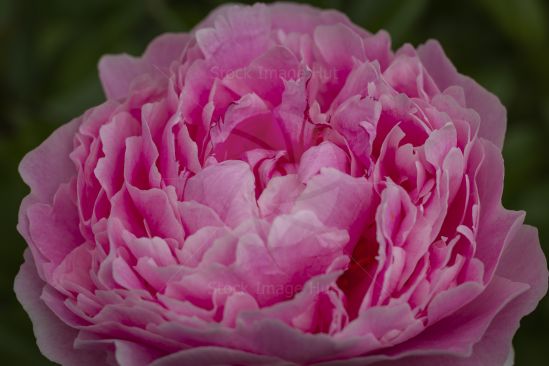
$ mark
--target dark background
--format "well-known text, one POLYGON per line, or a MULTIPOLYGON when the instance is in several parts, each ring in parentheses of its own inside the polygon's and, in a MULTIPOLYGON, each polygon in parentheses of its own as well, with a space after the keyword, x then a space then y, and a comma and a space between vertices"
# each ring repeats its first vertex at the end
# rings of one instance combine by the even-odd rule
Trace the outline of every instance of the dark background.
MULTIPOLYGON (((7 365, 48 365, 36 347, 30 322, 16 300, 12 289, 14 277, 22 260, 22 254, 25 244, 15 230, 20 201, 28 190, 17 174, 17 166, 24 153, 35 147, 57 127, 103 100, 97 73, 96 64, 101 54, 126 52, 139 55, 153 37, 165 31, 187 31, 222 1, 148 1, 0 0, 0 361, 7 365)), ((463 0, 459 1, 413 0, 327 0, 308 2, 319 7, 341 9, 354 21, 372 32, 384 27, 392 34, 394 48, 407 41, 416 45, 430 38, 437 38, 460 71, 471 76, 499 96, 508 109, 509 124, 504 151, 506 166, 504 204, 510 209, 525 209, 528 213, 526 222, 538 227, 544 251, 549 252, 549 2, 541 0, 463 0)), ((525 319, 515 340, 517 366, 549 365, 549 301, 545 298, 534 314, 525 319)))

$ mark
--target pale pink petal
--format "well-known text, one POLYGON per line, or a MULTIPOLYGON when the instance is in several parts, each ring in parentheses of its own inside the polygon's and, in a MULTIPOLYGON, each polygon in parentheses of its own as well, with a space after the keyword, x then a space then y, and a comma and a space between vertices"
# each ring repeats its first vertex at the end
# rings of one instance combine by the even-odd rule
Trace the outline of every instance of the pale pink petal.
POLYGON ((270 180, 267 186, 263 191, 257 201, 260 212, 263 217, 269 218, 273 218, 280 214, 289 213, 295 203, 297 198, 305 188, 296 174, 288 174, 287 176, 275 177, 270 180))
POLYGON ((348 170, 349 159, 346 153, 340 148, 334 144, 329 142, 324 142, 319 145, 312 147, 306 151, 304 153, 301 158, 298 173, 299 178, 301 182, 307 182, 312 177, 320 172, 321 168, 333 168, 346 173, 348 170))
POLYGON ((181 220, 188 235, 190 235, 202 228, 210 226, 219 227, 224 225, 216 212, 211 208, 209 206, 203 205, 195 201, 186 201, 184 202, 179 202, 178 205, 181 220))
POLYGON ((140 59, 126 54, 121 55, 110 55, 104 56, 100 59, 98 67, 99 69, 99 76, 107 99, 120 99, 126 97, 130 89, 131 84, 135 78, 136 78, 151 71, 150 65, 144 62, 140 59))
POLYGON ((326 62, 332 67, 340 69, 351 69, 353 62, 353 57, 363 62, 366 58, 361 37, 351 29, 340 23, 333 25, 321 25, 316 28, 314 32, 314 40, 318 48, 320 53, 326 62))
POLYGON ((284 47, 277 46, 270 49, 256 58, 246 67, 235 71, 225 76, 223 80, 223 84, 236 93, 242 96, 249 93, 255 93, 272 106, 276 106, 280 104, 283 93, 285 87, 284 80, 297 80, 302 74, 299 61, 291 51, 284 47))
POLYGON ((230 226, 235 226, 243 220, 250 217, 257 215, 257 205, 255 201, 254 177, 247 163, 236 161, 227 161, 215 166, 210 166, 204 169, 198 174, 189 180, 185 192, 185 199, 188 201, 195 201, 212 208, 225 223, 230 226), (225 188, 220 190, 220 186, 225 188))
POLYGON ((373 194, 373 189, 370 183, 360 178, 354 178, 346 174, 332 168, 322 168, 320 173, 309 180, 305 189, 298 198, 293 208, 293 212, 305 210, 309 210, 313 212, 321 222, 330 227, 343 228, 349 231, 350 237, 350 243, 354 243, 367 220, 373 216, 373 210, 371 198, 373 194))
POLYGON ((207 60, 211 60, 215 64, 224 69, 223 72, 228 72, 236 68, 244 66, 267 49, 271 26, 267 10, 264 4, 257 4, 252 7, 228 6, 215 17, 214 23, 212 28, 201 28, 196 31, 196 39, 207 60))

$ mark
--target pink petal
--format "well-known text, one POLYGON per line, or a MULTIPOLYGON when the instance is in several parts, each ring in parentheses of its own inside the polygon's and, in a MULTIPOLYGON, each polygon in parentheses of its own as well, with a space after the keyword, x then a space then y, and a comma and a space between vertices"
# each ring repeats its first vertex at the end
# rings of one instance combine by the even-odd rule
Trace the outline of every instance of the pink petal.
POLYGON ((223 68, 222 72, 227 72, 246 65, 267 49, 271 26, 266 6, 262 4, 257 4, 252 7, 229 6, 215 15, 213 28, 200 28, 195 33, 197 42, 205 56, 206 60, 210 60, 216 65, 223 68))
POLYGON ((345 14, 339 12, 331 9, 324 10, 315 8, 307 4, 287 3, 281 2, 271 4, 269 7, 273 28, 278 29, 282 29, 287 32, 307 33, 312 34, 315 29, 318 25, 327 25, 340 23, 351 26, 352 24, 345 14))
POLYGON ((257 207, 255 196, 254 177, 249 167, 249 165, 241 161, 235 161, 229 160, 216 165, 207 167, 189 180, 185 192, 185 200, 189 202, 193 200, 212 208, 227 225, 234 227, 238 225, 241 221, 257 215, 257 207), (225 187, 220 190, 219 187, 225 187))
POLYGON ((102 57, 99 62, 99 76, 107 99, 120 99, 126 97, 130 89, 131 84, 136 77, 147 73, 151 70, 149 65, 138 58, 124 54, 122 55, 107 55, 102 57))
POLYGON ((481 117, 479 136, 483 137, 491 141, 500 149, 502 148, 506 127, 506 110, 497 97, 489 92, 469 77, 459 74, 446 56, 440 44, 437 41, 431 40, 419 47, 417 52, 425 68, 441 90, 453 85, 459 85, 464 88, 467 106, 476 110, 481 117))
POLYGON ((231 364, 247 366, 264 365, 271 365, 283 362, 282 360, 275 357, 269 356, 259 355, 242 351, 219 347, 196 347, 190 349, 171 354, 155 361, 149 366, 193 366, 197 365, 210 366, 215 366, 231 364))
POLYGON ((481 260, 485 266, 485 280, 489 280, 495 270, 503 249, 507 242, 512 239, 514 234, 524 220, 524 212, 512 211, 504 209, 501 202, 502 198, 503 184, 503 161, 501 153, 497 147, 491 143, 486 141, 482 142, 484 157, 481 168, 476 179, 481 204, 480 209, 479 226, 477 236, 477 242, 483 243, 477 247, 477 252, 475 256, 481 260))
POLYGON ((344 136, 354 157, 365 167, 369 169, 370 163, 372 146, 375 136, 375 127, 380 117, 381 111, 381 103, 370 98, 362 98, 357 95, 342 103, 334 113, 332 120, 333 127, 344 136))
POLYGON ((299 61, 293 53, 287 48, 280 46, 275 46, 256 58, 246 67, 229 74, 223 79, 223 84, 233 91, 241 96, 252 92, 258 95, 266 102, 272 106, 276 106, 280 104, 283 92, 285 87, 284 80, 296 80, 301 76, 302 72, 299 61))
POLYGON ((324 142, 319 145, 310 148, 302 155, 298 171, 298 175, 301 182, 307 182, 312 177, 320 172, 321 168, 333 168, 343 172, 348 172, 349 160, 347 154, 340 148, 334 144, 329 142, 324 142))
POLYGON ((390 35, 386 31, 380 30, 379 32, 363 39, 365 53, 368 60, 375 61, 379 62, 380 67, 382 71, 386 69, 390 62, 392 58, 391 42, 390 35))
POLYGON ((432 132, 427 139, 424 146, 426 159, 435 169, 442 166, 444 159, 451 149, 457 145, 457 136, 455 127, 451 123, 447 123, 443 128, 432 132))
POLYGON ((178 217, 178 213, 175 206, 175 199, 169 196, 165 191, 155 188, 147 190, 140 190, 134 187, 128 186, 128 191, 133 202, 143 221, 150 236, 157 236, 163 238, 170 238, 183 241, 184 231, 178 217))
POLYGON ((188 43, 188 36, 184 34, 164 34, 154 39, 149 45, 142 58, 133 57, 126 54, 116 55, 107 55, 102 57, 99 62, 99 74, 107 99, 120 99, 126 97, 130 89, 132 82, 138 77, 145 74, 151 74, 155 76, 166 77, 168 68, 172 61, 176 60, 188 43))
POLYGON ((291 277, 298 282, 300 277, 307 279, 325 272, 335 258, 343 254, 343 250, 349 239, 349 235, 346 231, 324 226, 313 213, 306 211, 298 211, 290 215, 282 215, 275 218, 268 236, 268 249, 280 269, 289 274, 295 274, 291 277))
POLYGON ((334 227, 348 230, 350 237, 350 243, 354 243, 360 231, 362 231, 367 220, 372 218, 373 214, 373 206, 374 202, 371 198, 373 194, 373 188, 364 178, 354 178, 346 174, 332 168, 322 168, 320 173, 309 180, 305 189, 298 198, 292 212, 297 212, 303 210, 309 210, 313 212, 321 222, 330 227, 334 227))
POLYGON ((40 298, 44 283, 38 276, 30 252, 25 251, 25 260, 15 280, 14 289, 18 299, 30 317, 34 326, 33 330, 37 339, 37 344, 43 354, 52 361, 61 364, 70 366, 85 365, 93 366, 105 363, 105 355, 101 352, 92 352, 79 350, 74 348, 73 344, 78 332, 64 323, 48 308, 40 298))
POLYGON ((99 132, 104 156, 98 160, 94 173, 99 182, 110 198, 119 191, 124 180, 124 171, 119 167, 123 166, 125 152, 126 138, 137 135, 140 131, 140 124, 128 113, 124 112, 116 115, 109 123, 102 126, 99 132))
POLYGON ((28 231, 30 235, 31 242, 42 256, 55 264, 59 264, 68 253, 78 246, 82 244, 84 240, 79 230, 79 218, 77 208, 75 204, 74 184, 61 186, 55 195, 52 206, 46 204, 38 203, 30 206, 26 212, 28 220, 28 231))
POLYGON ((178 207, 181 219, 187 234, 190 235, 202 228, 210 226, 219 227, 224 226, 223 222, 212 208, 194 201, 178 202, 178 207))
POLYGON ((53 132, 48 138, 32 151, 26 154, 19 166, 19 172, 24 181, 31 189, 31 193, 38 200, 45 203, 50 203, 60 184, 67 182, 75 175, 75 169, 69 157, 74 147, 73 141, 74 135, 82 120, 78 118, 62 126, 53 132))
POLYGON ((167 72, 168 69, 172 62, 179 59, 183 51, 187 46, 191 39, 190 35, 182 33, 165 33, 152 40, 149 44, 143 55, 143 61, 151 65, 160 72, 167 72))
POLYGON ((273 218, 281 214, 288 213, 290 212, 298 197, 305 187, 300 181, 296 174, 288 174, 288 175, 272 178, 269 182, 267 186, 263 191, 257 201, 260 212, 262 217, 273 218))
POLYGON ((362 41, 359 35, 346 25, 340 23, 333 25, 321 25, 316 28, 314 32, 314 40, 322 56, 327 63, 334 68, 351 70, 353 57, 360 61, 364 61, 366 57, 362 41))

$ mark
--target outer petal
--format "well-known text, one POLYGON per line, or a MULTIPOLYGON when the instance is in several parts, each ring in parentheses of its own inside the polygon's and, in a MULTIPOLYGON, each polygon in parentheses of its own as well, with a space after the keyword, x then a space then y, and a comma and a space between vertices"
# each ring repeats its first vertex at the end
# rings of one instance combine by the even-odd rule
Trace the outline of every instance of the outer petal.
POLYGON ((170 66, 171 62, 177 59, 187 45, 190 38, 187 34, 178 34, 166 33, 154 39, 147 48, 142 58, 134 57, 126 54, 116 55, 107 55, 102 57, 99 62, 99 74, 107 99, 118 99, 126 97, 130 88, 132 81, 137 77, 143 74, 152 73, 156 75, 167 76, 166 70, 170 66))
POLYGON ((234 365, 253 366, 258 365, 281 366, 289 366, 297 364, 286 362, 277 358, 259 355, 241 351, 218 347, 199 347, 172 354, 157 360, 150 365, 153 366, 193 366, 197 365, 210 366, 234 365))
POLYGON ((522 283, 528 285, 529 289, 511 301, 493 320, 481 340, 474 347, 470 357, 464 358, 447 356, 430 358, 423 357, 412 360, 407 364, 414 366, 434 366, 442 364, 452 366, 483 366, 512 365, 513 350, 511 345, 512 339, 519 326, 520 319, 534 310, 541 299, 546 294, 548 286, 548 273, 546 260, 540 246, 537 231, 534 227, 523 225, 505 249, 495 275, 504 277, 517 283, 522 283))
MULTIPOLYGON (((341 23, 358 28, 353 25, 346 15, 338 11, 328 9, 324 10, 319 9, 306 4, 298 4, 287 2, 277 2, 269 5, 270 15, 272 23, 272 27, 276 29, 283 29, 289 32, 304 32, 311 33, 319 24, 330 24, 341 23)), ((201 22, 194 28, 196 30, 208 27, 212 27, 216 18, 225 14, 235 5, 232 4, 224 4, 215 9, 201 22)))
MULTIPOLYGON (((518 328, 520 319, 535 309, 536 305, 547 292, 548 284, 548 273, 546 260, 540 246, 536 229, 529 226, 522 226, 506 247, 496 272, 495 280, 505 287, 511 285, 521 292, 510 301, 506 301, 504 306, 491 321, 481 339, 467 352, 459 351, 448 347, 452 343, 448 336, 443 337, 435 336, 421 347, 390 356, 385 355, 362 357, 343 362, 339 361, 321 363, 325 366, 354 365, 398 366, 403 364, 411 366, 437 366, 441 365, 458 366, 488 366, 511 365, 512 354, 511 341, 513 336, 518 328), (449 341, 449 345, 438 347, 437 342, 449 341)), ((446 335, 450 329, 452 338, 462 331, 472 331, 469 324, 462 319, 460 327, 446 327, 446 335)), ((481 303, 486 299, 485 293, 455 314, 463 314, 481 303)), ((489 295, 488 300, 493 297, 489 295)))
POLYGON ((126 54, 120 55, 106 55, 101 58, 98 65, 99 71, 99 76, 107 99, 120 99, 126 97, 130 88, 132 81, 137 77, 150 71, 149 65, 145 63, 140 59, 126 54))
POLYGON ((251 7, 228 6, 219 11, 213 22, 213 27, 198 29, 195 34, 196 40, 206 59, 219 66, 225 72, 244 66, 259 55, 267 50, 271 28, 270 19, 266 6, 262 4, 257 4, 251 7))
POLYGON ((478 112, 481 117, 481 123, 479 132, 479 136, 487 139, 491 141, 501 149, 503 144, 506 127, 506 110, 497 97, 489 92, 469 77, 459 74, 445 54, 440 44, 437 41, 431 40, 419 47, 417 52, 424 66, 439 88, 443 90, 451 86, 458 85, 464 88, 467 107, 472 108, 478 112))
POLYGON ((98 350, 107 349, 109 350, 108 356, 105 363, 108 365, 125 366, 146 366, 160 356, 154 352, 150 350, 130 341, 110 339, 102 339, 90 333, 80 333, 75 342, 75 346, 80 349, 87 352, 93 352, 98 350))
POLYGON ((155 38, 149 45, 143 55, 143 60, 157 68, 164 69, 168 68, 174 60, 178 59, 192 37, 184 33, 165 33, 155 38))
POLYGON ((485 267, 485 280, 488 281, 496 269, 507 241, 513 238, 515 231, 519 228, 523 221, 525 213, 518 211, 513 211, 503 208, 501 201, 502 199, 504 174, 503 159, 498 148, 491 143, 484 140, 482 141, 484 157, 483 161, 476 179, 480 200, 480 211, 477 238, 479 244, 475 256, 481 260, 485 267))
POLYGON ((80 117, 63 126, 54 131, 45 141, 32 151, 26 154, 19 166, 19 172, 24 181, 31 189, 31 194, 39 201, 46 203, 51 202, 53 196, 61 184, 69 181, 71 177, 75 174, 74 164, 70 160, 69 155, 73 149, 73 137, 81 122, 80 117))
POLYGON ((299 4, 281 2, 270 5, 270 11, 272 20, 273 28, 278 29, 283 29, 288 32, 312 33, 318 25, 341 24, 354 27, 346 15, 337 11, 328 9, 322 10, 315 8, 307 4, 299 4))
POLYGON ((339 24, 324 26, 318 26, 314 32, 314 40, 318 48, 321 55, 328 64, 338 68, 352 68, 354 58, 362 61, 366 58, 362 40, 359 35, 354 32, 348 27, 340 23, 339 24))
POLYGON ((50 360, 66 366, 73 366, 99 365, 105 363, 105 356, 100 352, 92 352, 76 350, 73 345, 78 332, 61 321, 45 304, 40 298, 44 284, 37 274, 35 264, 28 250, 25 253, 25 259, 15 280, 14 290, 16 294, 17 298, 31 318, 35 335, 37 339, 37 344, 41 352, 50 360))

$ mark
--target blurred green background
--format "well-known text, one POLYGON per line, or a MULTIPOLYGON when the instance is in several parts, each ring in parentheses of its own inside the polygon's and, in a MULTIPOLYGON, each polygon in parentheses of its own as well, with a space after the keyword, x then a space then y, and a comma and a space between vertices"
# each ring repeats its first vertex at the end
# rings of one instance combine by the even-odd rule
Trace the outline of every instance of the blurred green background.
MULTIPOLYGON (((36 146, 57 127, 103 100, 96 68, 97 61, 102 54, 126 52, 139 55, 151 39, 164 31, 187 31, 222 1, 142 1, 0 0, 0 361, 6 365, 48 365, 48 361, 40 355, 35 343, 30 322, 16 300, 12 290, 13 279, 21 262, 25 244, 15 230, 19 203, 28 190, 18 176, 17 166, 24 153, 36 146)), ((528 213, 526 221, 539 228, 542 243, 547 254, 549 247, 549 4, 541 0, 471 0, 451 1, 419 0, 326 0, 308 2, 319 7, 340 9, 357 23, 372 31, 385 28, 392 34, 394 48, 407 41, 416 45, 430 38, 438 39, 460 71, 471 76, 499 96, 507 107, 509 123, 504 152, 506 164, 505 206, 512 209, 525 209, 528 213)), ((549 301, 545 299, 534 314, 525 319, 515 341, 517 366, 549 365, 549 301)))

